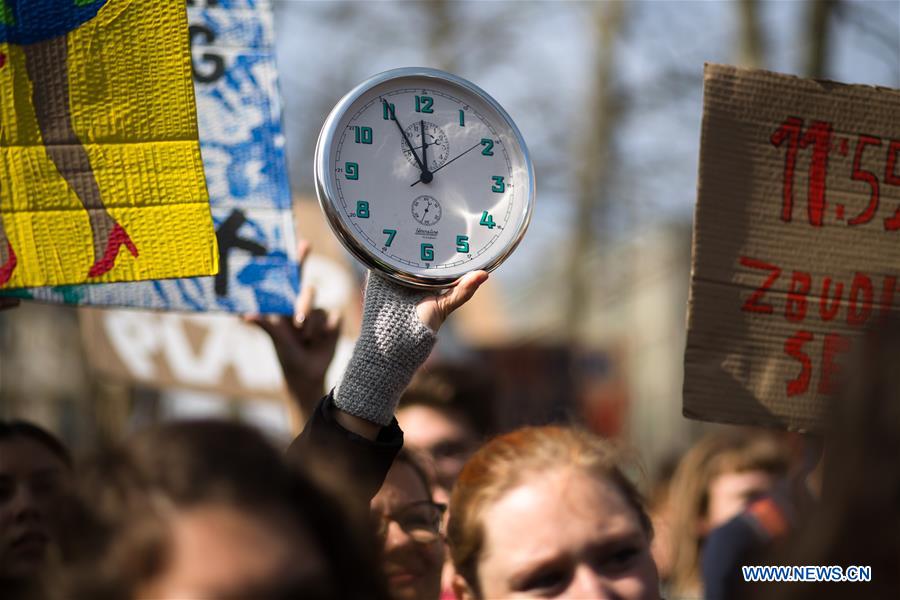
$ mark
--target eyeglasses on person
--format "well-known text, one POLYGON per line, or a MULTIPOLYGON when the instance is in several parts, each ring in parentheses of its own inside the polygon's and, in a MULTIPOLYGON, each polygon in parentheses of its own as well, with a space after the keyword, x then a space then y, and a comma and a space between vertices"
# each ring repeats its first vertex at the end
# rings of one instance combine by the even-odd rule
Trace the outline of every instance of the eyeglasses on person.
POLYGON ((429 543, 441 538, 442 517, 447 508, 445 504, 424 500, 408 504, 393 512, 374 512, 372 516, 377 536, 382 539, 386 538, 389 527, 391 521, 396 522, 401 529, 415 541, 419 543, 429 543))

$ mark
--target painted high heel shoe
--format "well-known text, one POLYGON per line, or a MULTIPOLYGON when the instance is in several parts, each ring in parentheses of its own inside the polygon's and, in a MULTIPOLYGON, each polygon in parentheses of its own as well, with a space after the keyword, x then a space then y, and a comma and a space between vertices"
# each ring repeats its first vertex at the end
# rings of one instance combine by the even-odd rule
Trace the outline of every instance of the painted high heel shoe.
POLYGON ((8 257, 6 263, 0 266, 0 286, 1 286, 8 282, 17 264, 17 257, 10 242, 8 240, 7 245, 8 257))
POLYGON ((109 235, 106 248, 103 257, 96 261, 89 271, 88 276, 90 278, 98 277, 111 270, 114 266, 120 247, 124 244, 133 257, 137 257, 139 253, 136 247, 121 225, 116 224, 109 235))

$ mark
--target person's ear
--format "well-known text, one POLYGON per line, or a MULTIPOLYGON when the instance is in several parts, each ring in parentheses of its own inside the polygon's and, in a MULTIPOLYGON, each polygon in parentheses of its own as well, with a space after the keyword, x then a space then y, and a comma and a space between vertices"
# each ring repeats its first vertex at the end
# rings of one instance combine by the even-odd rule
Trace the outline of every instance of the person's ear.
POLYGON ((471 588, 464 578, 459 574, 455 574, 452 583, 452 588, 456 596, 457 600, 476 600, 476 597, 471 588))

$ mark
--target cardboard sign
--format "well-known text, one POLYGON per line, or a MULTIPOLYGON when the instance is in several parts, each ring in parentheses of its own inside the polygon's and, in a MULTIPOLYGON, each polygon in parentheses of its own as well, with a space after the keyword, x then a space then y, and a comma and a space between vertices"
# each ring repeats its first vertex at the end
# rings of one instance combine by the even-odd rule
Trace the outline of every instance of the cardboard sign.
POLYGON ((79 313, 86 353, 94 369, 113 380, 140 384, 154 388, 172 387, 217 392, 234 397, 281 399, 287 397, 279 364, 268 335, 256 326, 244 323, 229 315, 184 315, 127 310, 106 310, 84 309, 79 313))
POLYGON ((222 0, 214 3, 188 2, 194 78, 198 108, 200 139, 221 258, 220 272, 214 277, 135 283, 34 289, 27 292, 27 297, 44 301, 89 305, 112 305, 188 311, 222 310, 230 312, 264 314, 290 314, 298 291, 299 279, 291 206, 274 57, 272 10, 267 0, 222 0))
POLYGON ((0 0, 0 288, 136 280, 215 274, 217 270, 217 253, 200 155, 193 89, 191 85, 186 13, 182 3, 123 0, 0 0))
MULTIPOLYGON (((156 388, 173 388, 215 392, 234 398, 283 399, 287 397, 278 361, 268 335, 255 325, 250 325, 231 315, 157 313, 145 311, 84 309, 78 312, 85 352, 92 369, 113 380, 156 388)), ((312 252, 303 266, 304 285, 315 286, 315 305, 326 310, 340 310, 343 315, 342 337, 326 377, 327 388, 335 385, 350 357, 355 337, 359 331, 361 291, 356 284, 349 256, 331 232, 315 200, 297 203, 299 233, 312 244, 312 252)))
POLYGON ((705 72, 704 105, 698 195, 694 225, 693 270, 689 305, 683 410, 686 417, 722 422, 776 426, 796 430, 816 430, 821 426, 824 400, 834 390, 844 358, 857 334, 900 306, 900 122, 900 91, 812 80, 709 64, 705 72))

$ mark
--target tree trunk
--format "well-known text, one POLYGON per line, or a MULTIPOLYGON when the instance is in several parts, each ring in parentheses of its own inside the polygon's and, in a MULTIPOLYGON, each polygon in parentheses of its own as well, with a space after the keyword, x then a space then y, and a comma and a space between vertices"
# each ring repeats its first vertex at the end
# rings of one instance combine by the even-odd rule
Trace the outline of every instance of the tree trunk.
POLYGON ((820 79, 827 77, 827 60, 829 33, 829 23, 836 4, 836 0, 814 0, 808 5, 809 9, 807 25, 807 43, 808 53, 806 59, 805 74, 810 77, 820 79))
POLYGON ((765 44, 759 20, 759 0, 740 0, 740 44, 738 54, 738 62, 740 66, 751 68, 763 68, 765 64, 765 44))
POLYGON ((575 161, 577 182, 572 231, 573 235, 564 276, 570 279, 564 318, 565 331, 569 342, 578 342, 585 321, 590 300, 590 281, 597 273, 588 271, 586 260, 603 242, 597 234, 599 216, 599 226, 609 212, 609 204, 607 180, 610 171, 612 139, 619 113, 611 86, 614 63, 615 40, 625 18, 625 2, 620 2, 596 3, 593 8, 597 42, 593 62, 593 88, 580 114, 584 115, 583 138, 575 161))

